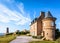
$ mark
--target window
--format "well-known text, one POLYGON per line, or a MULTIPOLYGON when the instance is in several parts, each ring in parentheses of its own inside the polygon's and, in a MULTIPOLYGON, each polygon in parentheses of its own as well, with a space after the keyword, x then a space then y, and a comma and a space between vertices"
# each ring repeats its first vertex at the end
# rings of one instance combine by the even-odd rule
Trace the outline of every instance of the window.
POLYGON ((54 26, 54 22, 51 22, 51 26, 54 26))
POLYGON ((43 23, 43 26, 46 26, 46 23, 43 23))
POLYGON ((47 34, 48 36, 48 33, 47 34))
POLYGON ((45 26, 49 25, 54 26, 54 22, 45 22, 44 21, 43 26, 45 26))

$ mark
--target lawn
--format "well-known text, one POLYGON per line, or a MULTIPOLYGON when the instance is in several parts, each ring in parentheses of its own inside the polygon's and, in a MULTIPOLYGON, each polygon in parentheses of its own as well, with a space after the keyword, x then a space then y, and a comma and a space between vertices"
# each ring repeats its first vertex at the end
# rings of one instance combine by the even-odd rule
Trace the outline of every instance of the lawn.
POLYGON ((60 43, 60 42, 56 41, 33 41, 31 42, 28 43, 60 43))
POLYGON ((47 40, 39 41, 32 41, 28 43, 60 43, 60 37, 54 41, 45 41, 47 40))
POLYGON ((8 43, 14 39, 16 38, 16 36, 10 35, 6 36, 4 36, 0 37, 0 43, 8 43))
POLYGON ((31 41, 33 42, 29 42, 32 43, 56 43, 53 41, 31 41))

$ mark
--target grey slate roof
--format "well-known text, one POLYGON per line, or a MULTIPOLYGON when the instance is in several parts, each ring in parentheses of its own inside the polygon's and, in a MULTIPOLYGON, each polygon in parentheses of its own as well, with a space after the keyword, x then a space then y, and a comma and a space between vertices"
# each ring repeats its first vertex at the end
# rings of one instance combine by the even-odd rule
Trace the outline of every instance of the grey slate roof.
MULTIPOLYGON (((46 16, 42 19, 47 18, 54 18, 50 12, 49 10, 45 15, 46 16)), ((36 18, 30 23, 32 24, 38 20, 40 18, 36 18)), ((40 17, 41 19, 41 16, 40 17)))
POLYGON ((32 24, 37 21, 38 18, 36 18, 30 23, 32 24))
POLYGON ((45 16, 45 18, 53 18, 52 14, 51 14, 49 10, 45 16))

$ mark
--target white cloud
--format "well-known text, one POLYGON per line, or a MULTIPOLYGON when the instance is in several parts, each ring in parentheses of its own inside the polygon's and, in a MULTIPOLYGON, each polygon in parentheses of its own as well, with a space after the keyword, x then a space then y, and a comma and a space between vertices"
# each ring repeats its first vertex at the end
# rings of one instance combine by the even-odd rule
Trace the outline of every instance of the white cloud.
POLYGON ((2 15, 0 15, 0 20, 1 22, 5 22, 5 23, 9 22, 9 19, 6 17, 2 15))
POLYGON ((25 12, 24 11, 24 7, 23 3, 21 3, 18 5, 17 6, 23 15, 25 12))
POLYGON ((0 22, 8 23, 12 21, 14 21, 15 24, 20 25, 25 25, 26 23, 30 23, 31 20, 30 17, 26 17, 22 15, 25 13, 23 3, 20 3, 22 4, 18 4, 20 5, 19 8, 21 12, 22 13, 15 11, 13 11, 8 8, 5 6, 1 4, 0 5, 0 22))

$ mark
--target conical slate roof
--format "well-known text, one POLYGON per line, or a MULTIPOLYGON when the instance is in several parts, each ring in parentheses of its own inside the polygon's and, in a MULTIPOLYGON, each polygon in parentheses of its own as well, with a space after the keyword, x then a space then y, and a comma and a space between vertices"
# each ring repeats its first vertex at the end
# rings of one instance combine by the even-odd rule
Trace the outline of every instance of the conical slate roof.
POLYGON ((46 18, 53 18, 52 13, 51 15, 50 11, 48 11, 45 17, 46 18))

